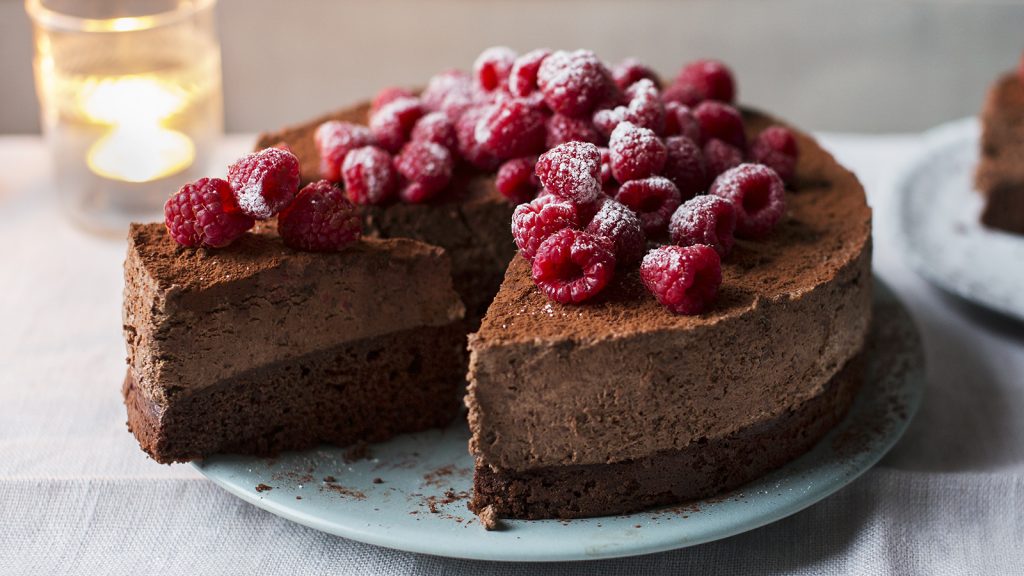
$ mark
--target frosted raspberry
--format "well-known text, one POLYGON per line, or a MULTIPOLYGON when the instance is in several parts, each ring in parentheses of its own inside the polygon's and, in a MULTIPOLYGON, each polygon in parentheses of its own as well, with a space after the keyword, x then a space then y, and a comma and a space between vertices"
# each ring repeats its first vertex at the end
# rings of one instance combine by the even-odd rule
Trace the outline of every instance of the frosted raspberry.
POLYGON ((320 159, 320 177, 333 181, 341 181, 341 167, 346 155, 353 149, 374 144, 374 138, 369 128, 354 123, 338 121, 329 121, 319 125, 314 134, 314 140, 320 159))
POLYGON ((764 130, 756 137, 751 147, 751 158, 754 162, 763 164, 775 170, 786 184, 794 181, 798 152, 796 139, 791 131, 784 127, 775 125, 764 130))
POLYGON ((737 213, 736 233, 738 237, 755 239, 767 236, 773 229, 785 213, 785 189, 782 180, 771 168, 758 164, 742 164, 719 176, 711 186, 709 193, 726 199, 733 203, 737 213))
POLYGON ((598 198, 601 193, 600 171, 601 159, 599 150, 594 144, 579 142, 568 142, 555 147, 541 155, 537 162, 536 173, 544 187, 555 194, 578 204, 588 204, 598 198))
POLYGON ((532 260, 542 242, 555 233, 565 228, 575 228, 580 224, 576 206, 551 194, 542 194, 532 201, 518 205, 514 211, 512 219, 512 235, 521 255, 528 260, 532 260))
POLYGON ((305 186, 298 194, 294 202, 279 215, 278 222, 278 232, 285 244, 297 250, 320 252, 339 251, 358 240, 361 234, 362 223, 356 207, 346 199, 344 193, 327 180, 321 180, 305 186))
POLYGON ((600 60, 590 51, 579 50, 574 52, 556 51, 543 60, 537 74, 538 87, 543 94, 545 102, 554 112, 574 117, 588 117, 599 103, 606 99, 615 86, 611 74, 600 60))
POLYGON ((650 129, 659 134, 665 130, 665 108, 660 98, 656 85, 650 79, 641 79, 633 84, 626 93, 629 102, 628 106, 620 106, 610 109, 601 109, 594 113, 593 122, 599 133, 608 137, 621 122, 628 121, 638 126, 650 129))
POLYGON ((624 183, 630 180, 646 178, 659 172, 665 164, 667 153, 665 145, 652 130, 637 126, 627 121, 619 124, 611 135, 609 144, 612 173, 617 181, 624 183))
POLYGON ((254 220, 241 212, 235 201, 231 185, 225 180, 217 178, 203 178, 194 182, 186 184, 166 201, 164 206, 165 224, 170 235, 179 245, 191 247, 199 246, 222 247, 229 244, 253 227, 254 220))
POLYGON ((474 77, 478 86, 486 91, 494 91, 507 87, 511 70, 517 58, 517 53, 510 48, 502 46, 487 48, 479 55, 474 63, 474 77))
POLYGON ((298 190, 300 180, 298 159, 291 151, 276 148, 267 148, 260 151, 248 154, 229 166, 227 176, 235 195, 236 203, 244 214, 257 219, 266 219, 277 213, 291 202, 298 190))
POLYGON ((674 184, 666 178, 658 176, 637 180, 632 180, 622 184, 617 193, 616 200, 633 210, 640 218, 644 233, 650 238, 656 238, 664 235, 670 218, 681 203, 680 193, 674 184))
POLYGON ((690 108, 677 102, 667 102, 665 105, 665 134, 669 136, 679 135, 684 136, 692 140, 696 143, 701 141, 699 123, 690 108))
POLYGON ((534 173, 537 157, 524 157, 510 160, 503 163, 497 172, 496 181, 496 186, 499 192, 513 203, 518 204, 532 200, 536 196, 539 186, 539 180, 534 173))
POLYGON ((684 66, 676 79, 675 83, 693 90, 700 100, 712 100, 727 103, 733 102, 735 98, 735 84, 732 73, 723 63, 713 60, 697 60, 684 66))
POLYGON ((404 146, 400 154, 395 157, 394 164, 397 170, 406 181, 400 191, 400 195, 403 201, 411 203, 419 203, 430 199, 447 186, 451 180, 454 162, 447 148, 432 142, 411 142, 404 146))
POLYGON ((387 87, 378 92, 378 93, 372 101, 369 112, 371 116, 377 112, 380 108, 393 101, 403 98, 414 98, 415 94, 409 90, 401 87, 387 87))
POLYGON ((625 90, 638 81, 642 79, 647 79, 655 83, 656 87, 660 87, 658 76, 654 71, 634 58, 627 58, 612 68, 612 72, 613 78, 616 84, 621 90, 625 90))
POLYGON ((458 144, 454 122, 444 112, 431 112, 420 118, 415 125, 410 136, 410 141, 425 141, 437 143, 453 151, 457 150, 458 144))
POLYGON ((343 164, 342 173, 346 192, 349 199, 356 204, 365 205, 376 205, 385 203, 393 199, 398 185, 398 176, 392 165, 392 157, 384 150, 375 146, 367 146, 353 150, 348 154, 343 164))
POLYGON ((585 231, 610 242, 619 265, 627 265, 639 261, 645 248, 646 240, 639 217, 631 210, 621 203, 610 198, 602 198, 597 202, 598 208, 591 220, 585 227, 585 231))
POLYGON ((674 102, 692 108, 700 103, 701 99, 694 89, 690 86, 674 83, 662 91, 661 97, 664 103, 674 102))
POLYGON ((669 231, 672 243, 681 246, 687 246, 701 244, 711 246, 723 259, 729 255, 734 245, 734 236, 737 218, 735 208, 731 202, 718 196, 710 195, 701 195, 690 199, 681 205, 672 216, 669 226, 669 231))
POLYGON ((589 233, 567 228, 559 231, 548 238, 541 245, 533 261, 532 270, 532 278, 540 290, 550 299, 563 304, 581 303, 595 296, 603 290, 613 276, 616 263, 614 254, 610 249, 607 241, 602 240, 589 233))
POLYGON ((572 141, 588 142, 597 144, 601 138, 591 123, 587 119, 570 117, 560 114, 554 114, 547 119, 546 126, 546 136, 545 147, 550 149, 560 144, 572 141))
POLYGON ((641 277, 646 287, 660 303, 676 314, 693 315, 700 314, 711 308, 716 299, 722 279, 720 259, 716 251, 707 245, 683 246, 664 246, 651 251, 644 258, 640 266, 641 277))
POLYGON ((501 159, 514 158, 541 152, 544 148, 545 130, 545 117, 542 111, 521 99, 508 98, 488 107, 479 119, 475 128, 475 137, 478 143, 484 150, 501 159))
POLYGON ((711 101, 701 102, 692 112, 699 125, 702 144, 712 139, 717 139, 743 150, 747 147, 747 141, 742 115, 733 107, 719 102, 711 101))
POLYGON ((378 145, 390 152, 397 152, 409 138, 412 129, 424 112, 423 106, 420 100, 416 98, 399 98, 388 103, 371 116, 369 125, 378 145))
POLYGON ((665 164, 661 173, 675 184, 682 199, 687 199, 706 191, 708 181, 703 154, 694 141, 684 136, 673 136, 665 140, 667 155, 665 164))
POLYGON ((454 121, 458 119, 464 111, 473 106, 473 81, 465 72, 458 70, 450 70, 433 76, 428 82, 420 97, 425 109, 431 111, 439 111, 444 112, 454 121))
POLYGON ((601 147, 599 150, 601 162, 600 174, 600 178, 602 186, 605 190, 610 185, 616 184, 611 170, 611 162, 610 149, 606 147, 601 147))
POLYGON ((705 144, 702 151, 704 159, 707 179, 712 182, 716 177, 730 169, 735 167, 743 163, 743 154, 741 150, 718 139, 712 139, 705 144))
POLYGON ((476 127, 479 120, 485 112, 480 108, 470 108, 456 122, 456 134, 458 142, 458 153, 467 162, 478 169, 486 171, 494 170, 499 165, 500 161, 497 157, 484 149, 476 140, 476 127))
POLYGON ((509 91, 513 96, 524 97, 528 96, 537 90, 537 74, 543 60, 550 54, 550 50, 544 49, 537 49, 518 57, 515 61, 510 72, 508 85, 509 91))

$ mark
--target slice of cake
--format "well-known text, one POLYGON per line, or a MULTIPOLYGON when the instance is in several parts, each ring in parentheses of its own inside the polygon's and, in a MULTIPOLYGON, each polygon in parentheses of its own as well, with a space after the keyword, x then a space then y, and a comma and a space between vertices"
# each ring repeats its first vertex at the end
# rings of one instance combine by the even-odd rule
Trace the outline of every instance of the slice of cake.
POLYGON ((124 326, 129 366, 124 388, 129 426, 146 452, 159 462, 187 461, 220 452, 267 454, 329 442, 337 445, 384 440, 394 435, 448 424, 459 411, 460 383, 465 371, 463 306, 451 284, 450 263, 442 249, 406 239, 367 239, 337 253, 300 252, 285 246, 273 231, 264 227, 219 250, 181 248, 168 235, 162 223, 131 226, 125 272, 124 326))
POLYGON ((981 218, 984 225, 1024 235, 1024 56, 1019 71, 1002 75, 990 89, 981 112, 981 144, 980 159, 976 172, 975 182, 977 189, 985 195, 985 205, 981 218))

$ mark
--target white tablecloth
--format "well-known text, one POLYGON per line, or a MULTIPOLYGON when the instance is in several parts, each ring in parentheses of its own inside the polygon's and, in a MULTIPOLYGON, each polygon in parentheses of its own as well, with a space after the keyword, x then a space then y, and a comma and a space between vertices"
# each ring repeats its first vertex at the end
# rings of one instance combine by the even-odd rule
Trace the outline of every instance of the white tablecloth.
MULTIPOLYGON (((864 136, 823 134, 824 144, 861 177, 875 211, 875 268, 909 306, 922 332, 929 363, 927 398, 906 436, 883 462, 837 495, 782 522, 722 541, 663 554, 603 562, 527 565, 458 561, 386 550, 326 535, 275 517, 228 495, 186 465, 162 466, 145 457, 127 430, 119 391, 125 365, 120 319, 124 243, 84 235, 57 214, 44 145, 34 137, 0 137, 0 574, 505 574, 775 573, 782 574, 1024 574, 1024 328, 951 300, 907 270, 888 226, 894 176, 916 150, 917 135, 864 136)), ((227 161, 248 147, 251 137, 227 138, 218 153, 227 161)))

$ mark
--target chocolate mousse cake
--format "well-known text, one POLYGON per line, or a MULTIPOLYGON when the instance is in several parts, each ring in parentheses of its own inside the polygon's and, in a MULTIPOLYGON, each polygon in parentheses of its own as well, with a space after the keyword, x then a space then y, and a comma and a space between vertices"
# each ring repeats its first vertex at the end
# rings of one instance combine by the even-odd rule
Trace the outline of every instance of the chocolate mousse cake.
POLYGON ((981 218, 986 226, 1024 235, 1024 69, 1000 77, 989 91, 981 113, 981 143, 980 160, 976 171, 975 186, 985 196, 985 204, 981 218))

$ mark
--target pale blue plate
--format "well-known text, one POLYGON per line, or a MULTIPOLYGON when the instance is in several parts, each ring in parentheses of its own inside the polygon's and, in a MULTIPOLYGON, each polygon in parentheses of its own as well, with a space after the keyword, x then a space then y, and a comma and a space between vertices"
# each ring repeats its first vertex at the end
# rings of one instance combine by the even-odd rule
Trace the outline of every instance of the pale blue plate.
POLYGON ((868 345, 868 378, 847 418, 809 453, 780 469, 729 494, 681 506, 621 516, 565 521, 502 521, 503 530, 486 532, 465 506, 472 483, 472 460, 465 449, 468 435, 464 421, 443 430, 404 436, 370 448, 369 458, 347 462, 344 449, 325 447, 270 459, 220 455, 195 465, 202 473, 234 495, 284 518, 336 535, 389 548, 450 557, 510 561, 568 561, 631 556, 680 548, 716 540, 757 528, 800 511, 839 490, 875 464, 900 437, 917 408, 923 389, 923 358, 917 331, 903 307, 884 286, 876 282, 875 323, 868 345))

